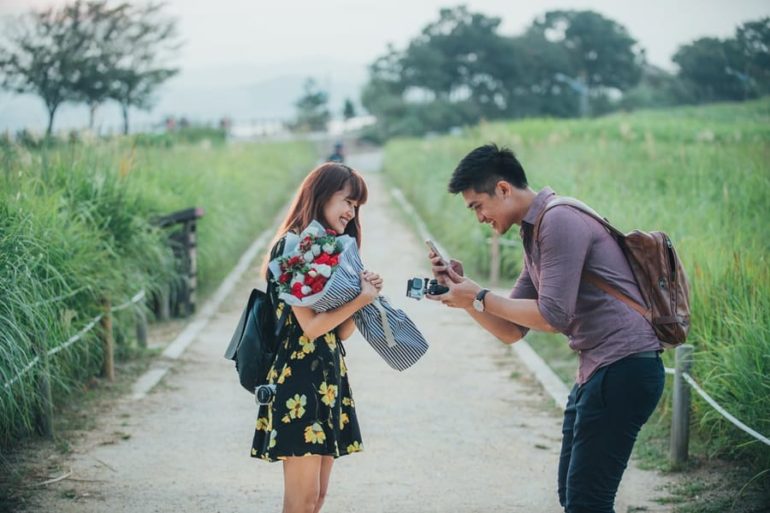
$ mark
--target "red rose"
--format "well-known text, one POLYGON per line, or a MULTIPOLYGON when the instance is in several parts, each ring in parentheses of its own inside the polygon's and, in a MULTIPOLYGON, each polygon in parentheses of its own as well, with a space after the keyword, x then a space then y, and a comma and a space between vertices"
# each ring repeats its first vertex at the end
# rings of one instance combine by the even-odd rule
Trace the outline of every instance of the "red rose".
POLYGON ((318 293, 322 291, 324 287, 324 283, 320 280, 317 280, 311 285, 312 293, 318 293))
POLYGON ((315 263, 320 264, 329 265, 329 260, 330 258, 328 254, 324 252, 319 255, 314 261, 315 263))
POLYGON ((279 278, 279 283, 286 283, 290 281, 291 277, 290 273, 284 272, 279 278))
POLYGON ((335 255, 334 255, 329 258, 329 264, 327 265, 334 266, 338 265, 339 258, 339 254, 335 255))
POLYGON ((291 293, 291 294, 300 299, 302 299, 303 295, 301 290, 303 285, 300 283, 296 283, 292 286, 291 293))

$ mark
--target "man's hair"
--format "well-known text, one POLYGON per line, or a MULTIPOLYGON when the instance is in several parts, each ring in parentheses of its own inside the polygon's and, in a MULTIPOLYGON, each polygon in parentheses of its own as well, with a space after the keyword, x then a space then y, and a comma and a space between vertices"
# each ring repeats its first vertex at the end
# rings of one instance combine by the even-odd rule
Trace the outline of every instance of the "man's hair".
POLYGON ((501 180, 505 180, 517 188, 524 189, 529 185, 523 168, 512 151, 506 147, 500 148, 495 144, 491 143, 472 150, 462 159, 454 171, 448 185, 449 193, 456 194, 472 188, 477 193, 486 193, 494 196, 496 184, 501 180))

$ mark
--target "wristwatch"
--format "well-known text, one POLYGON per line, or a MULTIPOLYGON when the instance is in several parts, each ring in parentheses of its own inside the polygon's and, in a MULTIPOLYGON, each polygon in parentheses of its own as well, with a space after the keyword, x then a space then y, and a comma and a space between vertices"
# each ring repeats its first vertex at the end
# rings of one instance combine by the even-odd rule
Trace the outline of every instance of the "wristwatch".
POLYGON ((472 304, 474 309, 479 312, 484 312, 485 308, 484 301, 485 296, 489 291, 489 289, 482 289, 476 296, 472 304))

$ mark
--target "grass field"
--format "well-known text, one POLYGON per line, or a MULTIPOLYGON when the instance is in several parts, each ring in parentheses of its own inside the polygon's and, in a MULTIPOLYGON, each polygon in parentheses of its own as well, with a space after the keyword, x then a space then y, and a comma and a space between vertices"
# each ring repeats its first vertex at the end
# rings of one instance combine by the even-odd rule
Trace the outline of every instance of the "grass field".
MULTIPOLYGON (((524 166, 531 185, 536 191, 548 184, 561 194, 575 196, 589 203, 621 229, 664 230, 672 237, 691 281, 692 330, 689 340, 695 347, 693 375, 720 404, 760 433, 770 434, 770 233, 770 99, 752 102, 615 115, 597 119, 568 121, 539 119, 502 123, 481 124, 455 136, 390 141, 385 150, 385 173, 403 191, 453 257, 463 260, 472 277, 484 278, 489 272, 488 228, 478 224, 473 214, 466 209, 461 197, 446 193, 447 182, 457 162, 472 148, 490 141, 513 148, 524 166)), ((732 457, 748 462, 757 474, 770 468, 770 448, 738 431, 701 400, 695 398, 694 437, 706 455, 732 457)), ((558 363, 566 380, 572 373, 564 339, 535 337, 532 344, 558 363)), ((511 286, 521 266, 521 249, 502 249, 502 275, 504 284, 511 286)), ((518 230, 512 228, 505 238, 518 240, 518 230)), ((665 416, 668 400, 662 400, 660 414, 665 416)), ((672 365, 671 354, 665 355, 668 366, 672 365)), ((764 474, 763 480, 770 484, 770 475, 764 474)))
MULTIPOLYGON (((270 225, 298 182, 317 161, 313 146, 305 143, 249 144, 235 145, 179 144, 160 147, 133 145, 131 138, 108 141, 53 145, 31 150, 5 143, 0 153, 0 448, 32 430, 41 404, 35 387, 43 365, 36 365, 12 386, 4 386, 36 357, 68 340, 99 312, 101 298, 109 298, 114 305, 124 302, 138 290, 154 291, 175 279, 175 265, 164 232, 152 227, 151 218, 192 206, 205 208, 205 215, 198 223, 198 288, 204 296, 219 283, 253 239, 270 225)), ((54 355, 49 362, 55 404, 66 400, 68 393, 99 371, 103 352, 93 330, 81 341, 54 355)), ((118 358, 124 358, 137 351, 133 338, 133 312, 128 310, 116 316, 115 329, 118 358)))

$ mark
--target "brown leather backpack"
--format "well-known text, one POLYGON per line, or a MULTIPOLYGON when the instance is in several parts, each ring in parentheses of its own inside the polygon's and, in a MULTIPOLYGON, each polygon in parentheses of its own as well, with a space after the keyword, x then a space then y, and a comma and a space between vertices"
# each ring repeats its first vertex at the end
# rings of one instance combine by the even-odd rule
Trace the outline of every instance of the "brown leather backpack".
POLYGON ((640 304, 625 295, 596 274, 584 270, 581 278, 626 304, 650 322, 659 340, 669 349, 685 342, 690 327, 689 287, 686 274, 669 237, 663 232, 644 232, 637 230, 624 234, 610 224, 608 220, 583 203, 573 198, 559 197, 548 203, 536 220, 533 232, 533 240, 537 240, 540 223, 545 213, 552 208, 561 205, 569 206, 587 214, 599 221, 616 240, 622 249, 630 265, 645 304, 640 304))

